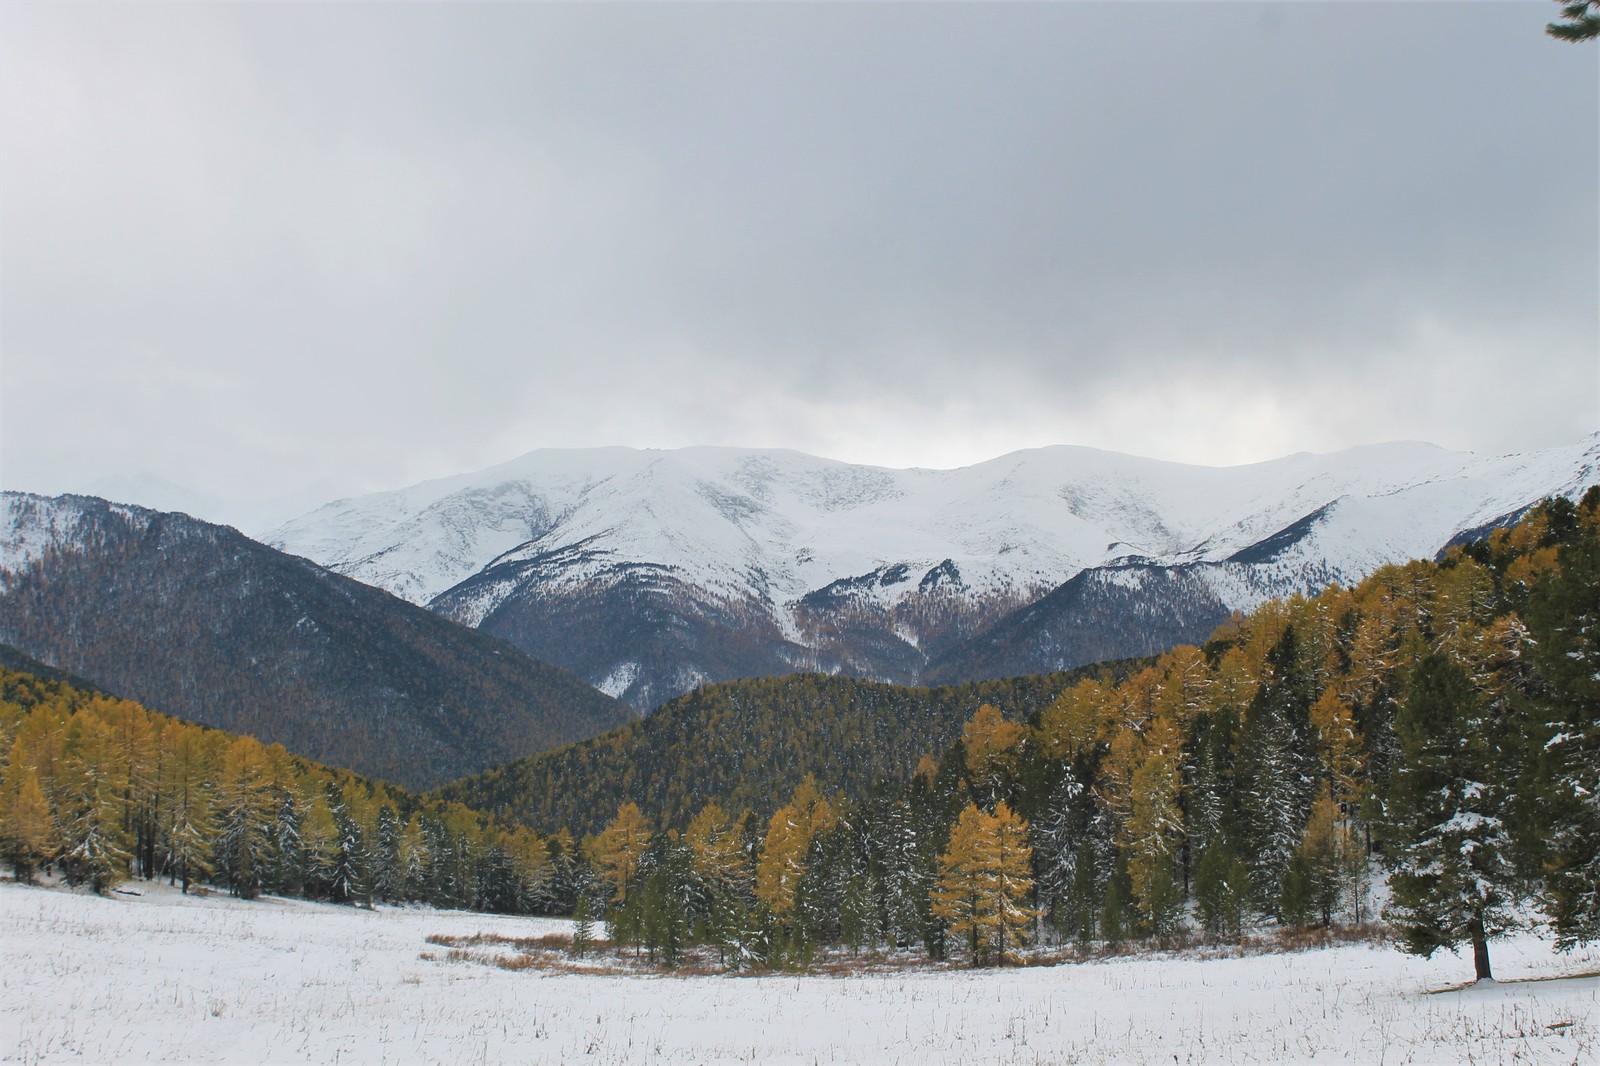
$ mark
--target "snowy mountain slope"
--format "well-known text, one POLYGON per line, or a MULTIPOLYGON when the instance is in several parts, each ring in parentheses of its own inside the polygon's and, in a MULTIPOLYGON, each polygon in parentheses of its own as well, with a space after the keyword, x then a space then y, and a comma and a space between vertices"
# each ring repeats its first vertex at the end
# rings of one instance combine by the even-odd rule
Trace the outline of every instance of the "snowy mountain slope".
POLYGON ((1274 596, 1358 579, 1384 563, 1433 554, 1463 531, 1490 524, 1549 494, 1574 495, 1600 479, 1599 433, 1573 446, 1487 458, 1416 443, 1388 444, 1228 468, 1199 467, 1066 446, 1024 451, 956 470, 899 470, 853 465, 788 451, 727 449, 538 451, 488 470, 327 505, 276 530, 268 542, 503 637, 647 707, 703 679, 808 668, 916 681, 926 663, 1083 573, 1104 570, 1127 585, 1149 569, 1186 567, 1186 598, 1203 586, 1224 615, 1274 596))

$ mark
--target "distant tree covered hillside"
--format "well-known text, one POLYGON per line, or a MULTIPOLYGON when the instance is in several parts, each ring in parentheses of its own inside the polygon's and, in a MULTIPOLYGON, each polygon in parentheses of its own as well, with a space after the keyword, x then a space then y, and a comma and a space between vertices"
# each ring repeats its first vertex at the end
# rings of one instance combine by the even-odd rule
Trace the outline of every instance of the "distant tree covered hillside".
POLYGON ((27 674, 42 679, 62 682, 84 693, 105 694, 100 687, 78 676, 48 665, 6 644, 0 644, 0 668, 22 674, 27 674))
POLYGON ((595 734, 631 718, 626 705, 605 696, 566 671, 540 663, 508 645, 382 592, 250 540, 230 528, 85 497, 47 498, 7 492, 0 504, 0 640, 45 663, 166 713, 281 744, 298 754, 412 787, 429 787, 498 763, 595 734))
POLYGON ((820 788, 863 799, 879 779, 904 779, 924 756, 939 754, 959 736, 963 723, 981 703, 991 703, 1023 718, 1038 711, 1074 682, 1087 676, 1109 681, 1128 674, 1140 661, 1130 660, 1062 673, 938 688, 911 688, 845 677, 808 674, 709 685, 665 704, 648 717, 594 739, 493 769, 442 788, 439 794, 536 827, 567 828, 579 834, 598 830, 624 801, 635 801, 650 817, 671 823, 683 820, 713 799, 731 810, 767 809, 811 774, 820 788))
POLYGON ((105 892, 127 878, 166 879, 185 888, 210 884, 247 899, 265 893, 350 903, 407 902, 514 912, 570 909, 574 893, 574 848, 566 838, 542 838, 524 827, 506 827, 458 804, 426 802, 411 793, 289 754, 284 748, 152 712, 130 701, 84 691, 51 677, 0 668, 0 854, 22 882, 57 871, 70 883, 105 892))

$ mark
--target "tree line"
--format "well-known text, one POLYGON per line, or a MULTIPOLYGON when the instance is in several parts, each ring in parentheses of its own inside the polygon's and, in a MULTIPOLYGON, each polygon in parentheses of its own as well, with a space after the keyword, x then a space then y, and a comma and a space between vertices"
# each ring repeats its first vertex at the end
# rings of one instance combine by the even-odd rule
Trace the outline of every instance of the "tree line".
POLYGON ((622 803, 634 801, 656 821, 682 826, 712 800, 731 811, 770 811, 809 774, 822 791, 860 801, 881 781, 907 779, 924 753, 941 751, 960 737, 963 724, 980 704, 992 704, 1014 718, 1034 715, 1071 684, 1088 677, 1111 683, 1148 664, 1149 660, 1119 660, 1063 672, 936 687, 910 687, 843 676, 808 673, 709 684, 665 704, 646 717, 586 741, 518 760, 444 786, 434 794, 546 832, 564 827, 578 837, 600 831, 622 803))
POLYGON ((53 871, 69 883, 105 892, 127 879, 166 879, 186 891, 207 884, 248 900, 264 893, 354 904, 411 902, 518 913, 570 913, 575 895, 576 850, 568 836, 544 838, 525 827, 501 824, 456 802, 428 801, 401 789, 292 755, 283 748, 149 711, 138 704, 27 673, 0 669, 0 750, 7 752, 0 787, 0 848, 22 882, 53 871))

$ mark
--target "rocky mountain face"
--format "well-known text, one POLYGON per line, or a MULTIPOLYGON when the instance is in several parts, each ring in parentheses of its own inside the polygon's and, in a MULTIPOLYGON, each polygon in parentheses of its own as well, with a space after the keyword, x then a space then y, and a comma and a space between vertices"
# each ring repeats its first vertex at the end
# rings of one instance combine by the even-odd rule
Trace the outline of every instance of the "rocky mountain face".
POLYGON ((627 705, 603 695, 564 669, 538 662, 508 644, 384 592, 250 540, 231 528, 87 497, 45 497, 9 492, 0 495, 0 643, 165 713, 281 744, 295 753, 414 788, 426 788, 512 759, 600 733, 631 718, 627 705))
POLYGON ((1488 458, 1407 442, 1228 468, 1189 466, 1066 446, 1025 451, 957 470, 899 470, 853 465, 785 451, 694 448, 675 451, 541 450, 489 470, 329 504, 271 532, 268 542, 510 642, 539 658, 562 665, 642 711, 706 682, 810 670, 903 682, 952 682, 1063 668, 1202 640, 1225 617, 1274 597, 1357 581, 1385 563, 1433 555, 1454 540, 1493 527, 1549 494, 1574 496, 1600 479, 1600 434, 1569 447, 1488 458))

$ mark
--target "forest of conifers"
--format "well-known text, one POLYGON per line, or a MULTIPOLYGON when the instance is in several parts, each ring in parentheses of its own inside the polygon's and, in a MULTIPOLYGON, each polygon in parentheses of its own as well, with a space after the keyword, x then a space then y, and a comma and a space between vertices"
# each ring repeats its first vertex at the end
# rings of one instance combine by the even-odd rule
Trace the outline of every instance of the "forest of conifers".
POLYGON ((52 867, 69 883, 106 891, 128 876, 218 887, 248 899, 265 893, 356 903, 378 899, 524 913, 562 904, 548 897, 553 871, 572 866, 574 850, 565 838, 542 838, 527 829, 496 824, 459 804, 423 801, 413 794, 294 756, 283 748, 152 712, 130 701, 82 691, 62 682, 0 668, 0 739, 5 743, 3 846, 20 880, 52 867))
MULTIPOLYGON (((1564 945, 1600 937, 1600 488, 1579 502, 1546 501, 1513 526, 1431 561, 1386 567, 1355 587, 1269 604, 1225 626, 1202 648, 1178 647, 1141 669, 1080 677, 1023 722, 975 704, 959 737, 902 780, 828 794, 813 781, 731 810, 628 794, 627 771, 590 803, 609 805, 586 821, 606 828, 576 844, 567 831, 544 837, 443 800, 428 801, 240 739, 16 673, 3 679, 4 846, 20 877, 52 865, 73 881, 105 888, 127 873, 209 883, 245 895, 270 891, 347 901, 412 900, 495 909, 606 918, 613 942, 640 945, 666 966, 701 942, 728 966, 801 964, 821 950, 920 947, 934 957, 1002 963, 1031 942, 1169 941, 1187 933, 1227 939, 1254 925, 1284 928, 1361 923, 1376 918, 1369 888, 1387 874, 1389 928, 1413 952, 1472 944, 1480 976, 1488 974, 1488 941, 1511 924, 1537 914, 1564 945)), ((675 755, 692 765, 693 737, 675 755)))

